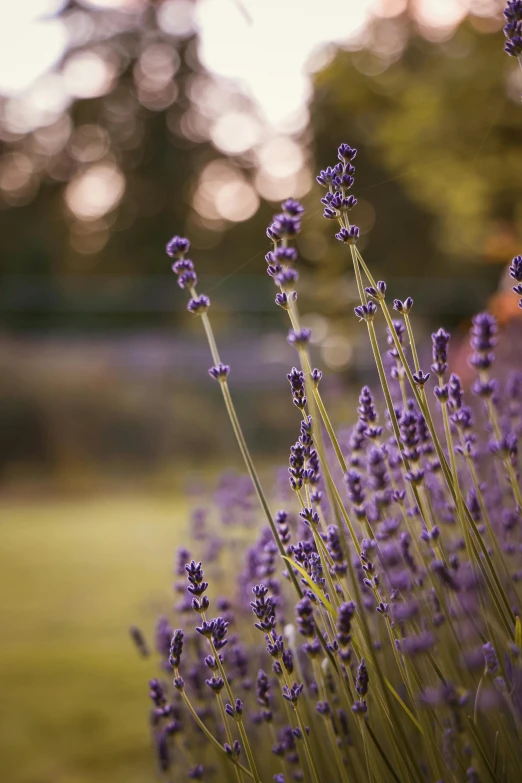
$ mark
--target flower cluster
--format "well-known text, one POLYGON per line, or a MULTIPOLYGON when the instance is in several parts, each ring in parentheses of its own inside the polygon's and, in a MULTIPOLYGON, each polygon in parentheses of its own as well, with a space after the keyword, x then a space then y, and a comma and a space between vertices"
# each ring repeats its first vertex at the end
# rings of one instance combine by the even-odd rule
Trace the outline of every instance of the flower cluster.
MULTIPOLYGON (((191 779, 288 783, 292 780, 419 783, 426 781, 514 781, 520 777, 522 705, 521 553, 522 498, 517 447, 522 431, 522 373, 516 372, 504 383, 493 377, 499 328, 491 313, 479 313, 471 325, 469 363, 477 377, 469 391, 451 367, 450 334, 442 328, 433 333, 431 374, 421 371, 410 318, 412 298, 393 302, 397 321, 386 304, 386 282, 374 280, 355 242, 356 233, 346 217, 356 200, 347 194, 353 183, 354 148, 341 144, 336 165, 321 172, 317 182, 328 189, 323 201, 325 218, 339 220, 339 239, 347 243, 362 300, 354 311, 367 328, 382 387, 382 398, 363 386, 349 436, 338 440, 319 387, 322 374, 310 362, 307 331, 301 327, 297 301, 297 253, 288 243, 301 230, 302 206, 294 200, 286 201, 266 232, 274 248, 267 254, 268 272, 279 288, 276 301, 289 315, 301 366, 288 372, 293 403, 301 418, 298 441, 290 447, 288 507, 272 514, 229 395, 225 400, 264 520, 239 569, 241 537, 230 533, 244 522, 242 514, 221 520, 222 528, 194 524, 191 550, 222 539, 219 554, 204 559, 213 572, 207 582, 202 565, 182 549, 176 560, 176 575, 186 574, 188 584, 175 583, 175 591, 186 596, 175 607, 176 623, 162 616, 155 629, 161 676, 150 681, 151 725, 159 768, 167 779, 181 779, 183 767, 191 779), (210 585, 227 585, 233 598, 210 598, 210 585), (379 322, 388 344, 381 354, 379 322)), ((180 284, 191 292, 192 312, 201 311, 211 329, 204 303, 199 305, 193 263, 184 258, 190 243, 176 236, 168 246, 180 284)), ((518 255, 509 267, 516 293, 522 296, 522 259, 518 255)), ((217 361, 210 374, 225 385, 229 369, 217 361)), ((130 630, 141 656, 149 652, 141 630, 130 630)), ((518 26, 521 4, 512 0, 507 8, 518 26)), ((241 484, 245 505, 250 510, 250 485, 241 484)))

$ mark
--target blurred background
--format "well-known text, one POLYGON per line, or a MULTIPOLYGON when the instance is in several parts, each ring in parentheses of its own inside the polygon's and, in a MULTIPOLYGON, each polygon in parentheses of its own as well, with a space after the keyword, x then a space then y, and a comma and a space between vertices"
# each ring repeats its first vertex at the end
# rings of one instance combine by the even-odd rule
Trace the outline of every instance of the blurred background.
POLYGON ((413 295, 419 340, 441 325, 454 330, 457 364, 472 313, 488 306, 512 329, 518 312, 504 275, 506 262, 522 248, 522 70, 502 52, 502 2, 491 0, 98 0, 23 0, 0 5, 0 502, 3 545, 0 552, 2 721, 0 756, 8 783, 130 782, 155 778, 147 731, 147 672, 127 641, 127 626, 136 621, 150 629, 156 612, 169 605, 170 553, 183 538, 189 506, 183 492, 195 468, 210 484, 218 466, 241 467, 217 389, 207 376, 210 359, 199 321, 186 312, 186 296, 177 287, 163 246, 174 232, 190 236, 202 292, 211 296, 213 321, 224 359, 232 365, 231 385, 249 441, 262 465, 284 461, 297 430, 285 376, 296 359, 286 340, 287 322, 273 302, 275 288, 265 272, 266 226, 281 199, 298 196, 308 209, 299 241, 300 305, 313 332, 313 359, 326 372, 325 391, 336 422, 349 422, 360 385, 374 379, 364 329, 357 329, 349 257, 322 216, 316 171, 335 162, 337 145, 343 140, 358 148, 354 220, 361 228, 361 247, 376 276, 387 280, 391 297, 413 295))

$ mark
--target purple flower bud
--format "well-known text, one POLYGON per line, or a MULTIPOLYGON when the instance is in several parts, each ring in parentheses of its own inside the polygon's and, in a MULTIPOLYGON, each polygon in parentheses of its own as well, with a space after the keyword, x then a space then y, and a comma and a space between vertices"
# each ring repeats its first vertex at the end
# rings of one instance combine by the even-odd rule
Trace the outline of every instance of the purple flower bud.
POLYGON ((359 229, 356 225, 351 225, 348 229, 343 227, 335 236, 339 241, 349 244, 356 244, 359 237, 359 229))
POLYGON ((413 378, 416 384, 422 386, 428 381, 430 377, 430 373, 425 374, 420 369, 419 371, 413 374, 413 378))
POLYGON ((509 29, 509 38, 504 45, 504 50, 509 56, 518 57, 522 54, 522 26, 518 23, 505 26, 509 29), (516 32, 520 34, 515 34, 516 32))
POLYGON ((290 198, 282 203, 281 208, 283 212, 288 215, 293 217, 297 217, 303 214, 305 210, 301 203, 294 199, 290 198))
POLYGON ((356 683, 356 690, 359 696, 365 696, 368 690, 368 685, 369 679, 367 670, 364 658, 361 658, 358 669, 356 683))
POLYGON ((326 716, 330 715, 332 711, 331 707, 328 701, 319 701, 316 706, 316 711, 320 714, 326 716))
POLYGON ((274 216, 273 221, 266 233, 269 238, 275 241, 295 236, 301 229, 301 222, 299 217, 292 216, 288 214, 283 213, 274 216))
POLYGON ((450 334, 445 331, 441 328, 436 332, 432 334, 432 349, 433 363, 431 366, 432 371, 441 377, 447 369, 447 350, 450 337, 450 334))
POLYGON ((209 309, 210 305, 210 300, 208 296, 204 295, 201 295, 197 297, 190 300, 187 306, 187 310, 195 315, 201 315, 209 309))
POLYGON ((190 240, 186 238, 175 235, 167 244, 166 247, 166 251, 168 255, 175 258, 179 258, 183 256, 187 253, 190 246, 190 240))
POLYGON ((368 296, 372 296, 376 299, 381 300, 385 298, 386 288, 386 283, 383 281, 378 281, 375 288, 372 286, 366 288, 365 291, 368 296))
POLYGON ((311 374, 311 379, 315 386, 317 387, 319 384, 323 376, 323 374, 319 369, 315 368, 314 368, 311 374))
POLYGON ((346 163, 353 161, 355 159, 357 152, 357 148, 351 148, 347 143, 342 143, 338 149, 338 158, 341 162, 346 163))
POLYGON ((196 631, 206 638, 211 639, 215 626, 215 620, 211 620, 210 622, 206 621, 203 621, 202 626, 196 627, 196 631))
POLYGON ((449 397, 449 387, 447 383, 442 386, 436 386, 433 390, 434 394, 441 403, 448 401, 449 397))
POLYGON ((299 631, 304 637, 311 638, 315 636, 315 623, 313 613, 313 605, 309 598, 305 596, 296 604, 296 611, 297 623, 299 631))
POLYGON ((208 372, 213 379, 217 381, 222 381, 226 380, 230 372, 230 366, 220 363, 219 365, 211 367, 208 372))
POLYGON ((364 321, 369 322, 374 320, 375 315, 377 311, 377 307, 374 302, 370 300, 367 304, 360 305, 354 308, 354 312, 360 321, 364 321))
POLYGON ((478 380, 473 384, 472 389, 473 393, 477 395, 482 397, 487 398, 492 396, 496 390, 497 386, 495 379, 490 379, 492 380, 484 381, 478 380))
POLYGON ((172 267, 172 271, 179 276, 186 272, 194 271, 194 265, 192 261, 188 259, 182 258, 173 263, 172 267))
POLYGON ((194 271, 189 270, 185 272, 178 277, 178 284, 180 288, 185 289, 189 289, 194 287, 197 283, 197 277, 194 271))
POLYGON ((499 667, 498 661, 495 649, 491 642, 488 642, 482 646, 484 656, 485 664, 485 669, 487 673, 491 674, 497 671, 499 667))
POLYGON ((169 658, 169 662, 172 667, 176 669, 179 667, 183 646, 183 641, 184 635, 182 630, 178 629, 174 633, 171 641, 169 658))
POLYGON ((504 10, 504 15, 505 19, 509 22, 516 22, 522 20, 522 0, 507 0, 506 8, 504 10))
POLYGON ((143 634, 140 628, 136 626, 131 626, 129 629, 129 633, 131 638, 139 652, 142 657, 147 657, 150 653, 146 642, 143 634))
POLYGON ((415 656, 429 651, 434 646, 435 640, 432 634, 428 631, 424 631, 417 635, 413 634, 404 638, 397 642, 399 649, 404 655, 415 656))
POLYGON ((163 707, 166 703, 166 697, 164 689, 160 682, 156 679, 149 680, 149 695, 154 704, 158 707, 163 707))
POLYGON ((241 749, 239 741, 235 740, 232 747, 226 742, 223 746, 225 751, 228 756, 232 756, 239 757, 241 749))
POLYGON ((295 681, 289 689, 285 684, 282 689, 282 694, 285 699, 293 704, 296 704, 303 689, 303 685, 296 683, 295 681))
POLYGON ((311 508, 303 508, 300 512, 299 516, 311 527, 316 527, 319 523, 319 517, 318 513, 311 508))
POLYGON ((309 343, 311 335, 311 330, 307 328, 303 328, 297 331, 292 330, 289 331, 287 338, 288 343, 293 346, 297 348, 306 346, 309 343))
POLYGON ((275 298, 275 303, 279 306, 286 310, 289 310, 291 306, 291 302, 297 301, 297 291, 293 291, 288 294, 286 293, 278 293, 275 298))
POLYGON ((168 771, 171 761, 170 752, 165 731, 159 731, 155 737, 155 745, 156 753, 159 769, 163 772, 168 771))
POLYGON ((214 676, 211 678, 205 680, 205 684, 215 693, 220 693, 224 686, 224 681, 220 676, 216 677, 214 676))
POLYGON ((496 319, 490 313, 484 312, 473 317, 470 342, 472 348, 474 352, 470 358, 469 363, 474 367, 480 371, 489 369, 495 358, 493 351, 497 341, 495 336, 498 330, 496 319))
POLYGON ((272 256, 273 260, 272 263, 277 263, 282 265, 290 264, 296 261, 297 257, 297 252, 295 247, 286 246, 279 246, 264 257, 268 260, 268 255, 272 256))
POLYGON ((283 289, 286 290, 289 288, 293 288, 299 277, 297 271, 292 268, 288 267, 284 267, 274 278, 274 282, 278 285, 283 289))
POLYGON ((394 300, 393 304, 393 308, 399 312, 403 314, 409 314, 413 306, 413 300, 411 297, 407 297, 404 301, 397 299, 394 300))
MULTIPOLYGON (((327 187, 332 184, 335 176, 336 176, 336 172, 333 167, 327 167, 325 170, 321 170, 319 175, 316 177, 316 181, 322 186, 327 187)), ((341 168, 342 171, 342 165, 341 168)))
POLYGON ((509 273, 512 279, 519 283, 522 283, 522 255, 517 255, 519 256, 514 257, 509 268, 509 273))

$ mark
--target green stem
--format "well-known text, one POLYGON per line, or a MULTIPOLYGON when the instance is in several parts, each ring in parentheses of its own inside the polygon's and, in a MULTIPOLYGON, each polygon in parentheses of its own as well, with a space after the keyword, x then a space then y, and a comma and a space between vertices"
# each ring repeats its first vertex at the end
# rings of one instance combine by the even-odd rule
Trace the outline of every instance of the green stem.
MULTIPOLYGON (((456 507, 458 488, 454 486, 453 479, 450 469, 438 437, 427 401, 421 395, 412 375, 401 344, 394 330, 390 313, 384 300, 380 300, 381 308, 394 341, 394 344, 417 402, 424 416, 442 468, 447 485, 456 507)), ((513 625, 515 619, 507 596, 496 573, 486 546, 477 530, 467 505, 463 502, 463 508, 467 523, 471 526, 475 535, 485 561, 498 590, 507 615, 513 625)), ((359 261, 371 285, 375 285, 373 278, 360 253, 356 250, 359 261)), ((478 559, 484 577, 489 579, 487 570, 481 558, 478 559)), ((470 539, 474 547, 474 538, 470 539)))
MULTIPOLYGON (((249 741, 243 723, 242 716, 238 716, 236 721, 243 744, 249 763, 253 778, 256 783, 261 783, 249 741)), ((232 707, 234 706, 235 702, 233 694, 225 671, 211 636, 208 639, 211 650, 216 662, 228 696, 232 707)), ((201 618, 205 619, 205 614, 203 613, 201 618)))
MULTIPOLYGON (((253 778, 251 771, 244 766, 238 761, 227 754, 223 746, 219 742, 211 733, 197 714, 185 693, 183 689, 181 692, 181 696, 188 710, 201 730, 207 738, 233 765, 237 767, 245 774, 249 777, 253 778)), ((178 676, 177 671, 175 676, 178 676)))
MULTIPOLYGON (((508 457, 507 457, 502 460, 507 471, 517 505, 522 509, 522 494, 517 480, 516 473, 508 457)), ((487 398, 487 407, 489 416, 496 438, 500 442, 502 438, 502 433, 498 419, 497 413, 493 402, 491 398, 487 398)))
POLYGON ((410 318, 408 313, 404 313, 404 321, 406 326, 411 349, 414 362, 415 371, 419 373, 420 367, 416 345, 413 334, 410 318))
MULTIPOLYGON (((233 745, 233 739, 230 728, 227 718, 222 699, 220 693, 216 693, 216 697, 218 704, 221 716, 226 733, 229 745, 232 747, 233 745)), ((242 774, 238 767, 236 767, 236 773, 238 781, 242 781, 243 779, 242 774)))

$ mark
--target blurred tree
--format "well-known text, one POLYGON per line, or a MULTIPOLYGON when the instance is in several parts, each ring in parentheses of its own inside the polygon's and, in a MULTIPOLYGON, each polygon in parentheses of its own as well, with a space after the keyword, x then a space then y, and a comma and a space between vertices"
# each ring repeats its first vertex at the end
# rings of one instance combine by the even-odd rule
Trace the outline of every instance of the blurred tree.
MULTIPOLYGON (((0 244, 3 273, 11 273, 0 288, 0 306, 5 326, 157 324, 172 320, 185 305, 159 275, 169 276, 162 245, 174 231, 186 231, 193 239, 201 273, 224 277, 236 270, 240 273, 219 295, 246 317, 243 270, 264 280, 264 228, 273 209, 255 193, 256 154, 223 155, 209 140, 213 121, 231 108, 256 116, 252 102, 233 85, 206 72, 199 61, 197 32, 192 13, 196 0, 158 0, 110 10, 87 0, 68 0, 58 13, 69 33, 69 47, 56 70, 23 96, 0 100, 0 244), (228 182, 248 211, 236 222, 215 211, 210 195, 228 182), (89 286, 89 276, 112 275, 105 283, 89 286), (79 303, 96 302, 91 313, 79 303), (12 277, 27 272, 23 281, 12 277)), ((375 19, 356 50, 338 50, 331 63, 316 74, 310 134, 298 140, 306 148, 311 138, 318 167, 332 162, 338 144, 343 138, 359 148, 354 219, 360 224, 369 259, 393 285, 393 277, 413 277, 412 290, 427 315, 445 312, 451 320, 482 306, 501 271, 487 262, 503 261, 519 249, 521 143, 520 80, 516 66, 503 53, 498 19, 471 17, 447 41, 427 41, 407 13, 391 19, 375 19), (448 286, 448 276, 461 284, 448 286)), ((320 218, 318 185, 306 196, 309 217, 300 245, 303 266, 327 314, 345 313, 353 292, 346 253, 333 239, 333 226, 320 218)), ((249 308, 258 323, 261 296, 249 308)), ((306 274, 301 295, 307 305, 306 274)))
MULTIPOLYGON (((225 274, 244 260, 245 227, 220 218, 205 218, 190 208, 199 174, 212 161, 224 161, 222 154, 208 141, 212 113, 233 102, 252 112, 251 102, 231 85, 208 74, 198 59, 196 26, 192 15, 197 0, 157 0, 112 10, 79 0, 69 0, 57 14, 69 32, 70 44, 55 72, 20 97, 0 99, 0 225, 2 274, 37 276, 3 284, 1 299, 4 325, 21 327, 28 324, 95 325, 100 314, 88 314, 67 300, 71 295, 78 304, 78 288, 92 298, 85 275, 114 275, 102 322, 157 323, 172 318, 174 281, 171 289, 154 285, 156 274, 169 275, 169 265, 162 248, 173 232, 189 232, 202 256, 197 262, 202 271, 212 262, 205 249, 216 247, 225 231, 232 227, 220 248, 220 273, 225 274), (151 289, 131 277, 134 273, 150 275, 151 289), (129 304, 128 312, 118 312, 118 294, 129 304)), ((224 163, 218 173, 223 180, 248 183, 251 165, 240 159, 224 163)))
MULTIPOLYGON (((501 267, 486 267, 491 261, 505 265, 507 259, 519 251, 522 238, 522 114, 520 110, 521 69, 503 53, 501 35, 492 34, 499 26, 497 19, 470 17, 457 28, 449 40, 435 42, 424 39, 407 14, 394 19, 376 20, 368 32, 364 48, 338 52, 330 64, 316 75, 311 120, 317 160, 321 167, 334 162, 336 145, 342 140, 358 148, 356 181, 352 192, 360 199, 352 220, 361 225, 366 255, 383 278, 408 277, 421 278, 420 292, 426 311, 466 315, 485 304, 486 292, 502 272, 501 267), (430 278, 430 286, 422 285, 422 278, 430 278)), ((328 253, 328 264, 321 265, 321 274, 335 277, 347 267, 347 254, 338 246, 328 253)), ((334 234, 329 225, 317 220, 315 230, 325 237, 334 234)))

